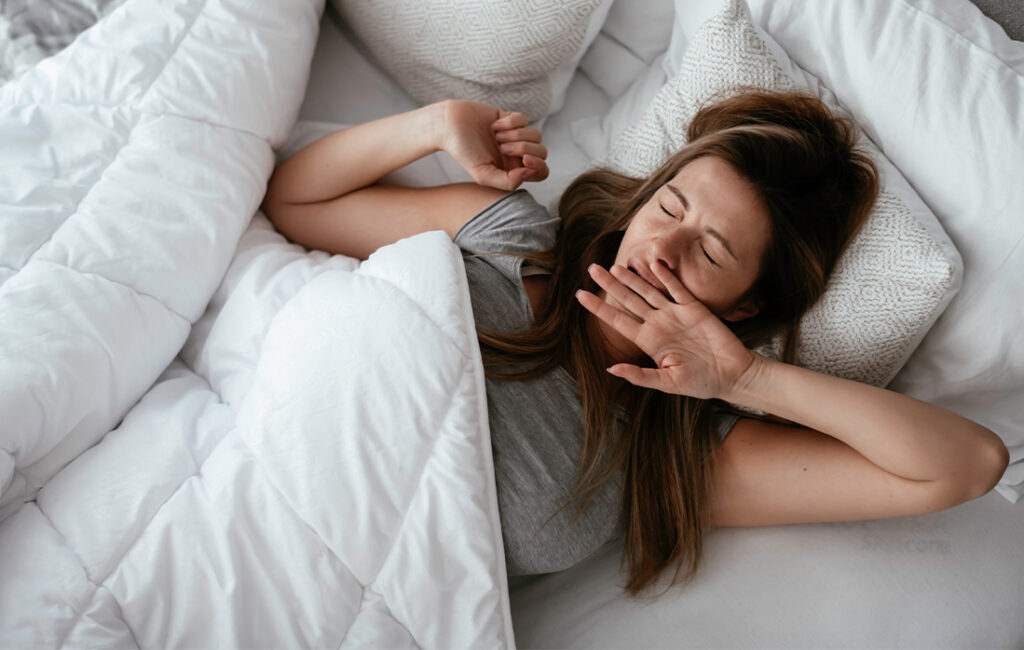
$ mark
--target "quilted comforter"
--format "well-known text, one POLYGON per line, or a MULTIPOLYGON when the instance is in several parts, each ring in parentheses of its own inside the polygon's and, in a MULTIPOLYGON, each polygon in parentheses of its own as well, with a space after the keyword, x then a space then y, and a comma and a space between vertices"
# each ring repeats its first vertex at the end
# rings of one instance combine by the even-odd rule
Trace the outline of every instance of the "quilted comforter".
POLYGON ((275 156, 296 118, 313 50, 322 0, 263 3, 238 0, 129 0, 62 51, 0 90, 0 587, 0 646, 175 647, 511 647, 513 643, 487 424, 483 375, 460 253, 444 233, 426 233, 382 249, 365 262, 306 251, 285 241, 257 211, 275 156))

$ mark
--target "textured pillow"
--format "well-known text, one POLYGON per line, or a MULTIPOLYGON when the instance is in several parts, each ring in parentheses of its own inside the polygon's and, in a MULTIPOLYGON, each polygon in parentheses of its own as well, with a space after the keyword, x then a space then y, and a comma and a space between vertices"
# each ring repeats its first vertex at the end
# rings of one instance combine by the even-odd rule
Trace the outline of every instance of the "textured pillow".
MULTIPOLYGON (((824 295, 801 321, 796 363, 815 370, 876 385, 887 385, 959 288, 963 268, 958 254, 933 215, 898 172, 864 136, 861 145, 872 153, 882 173, 882 192, 865 225, 839 261, 824 295)), ((679 74, 663 87, 641 119, 624 132, 601 163, 633 176, 646 176, 685 144, 686 125, 702 105, 735 92, 741 86, 778 90, 803 89, 786 71, 797 73, 783 51, 754 26, 743 0, 731 0, 695 34, 686 52, 679 74)), ((780 339, 758 351, 777 359, 780 339)), ((831 93, 820 85, 815 90, 835 107, 831 93)))
POLYGON ((583 54, 598 33, 611 6, 611 0, 563 0, 546 4, 515 0, 332 0, 340 15, 378 61, 412 97, 423 104, 454 97, 474 100, 525 113, 534 122, 561 108, 567 88, 583 54))

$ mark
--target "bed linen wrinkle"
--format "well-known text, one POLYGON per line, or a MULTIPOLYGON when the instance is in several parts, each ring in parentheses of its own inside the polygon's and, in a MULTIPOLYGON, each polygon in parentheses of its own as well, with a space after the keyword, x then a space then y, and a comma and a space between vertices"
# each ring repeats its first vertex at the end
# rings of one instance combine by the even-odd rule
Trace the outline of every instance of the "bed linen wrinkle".
MULTIPOLYGON (((116 161, 120 154, 131 142, 134 131, 140 120, 140 115, 136 113, 134 123, 128 127, 123 140, 111 154, 102 168, 98 170, 94 181, 88 183, 88 188, 85 193, 75 198, 73 205, 61 206, 70 208, 70 212, 64 215, 54 228, 25 259, 21 267, 23 268, 33 261, 36 256, 46 245, 50 243, 54 235, 71 219, 78 213, 79 206, 84 202, 95 188, 111 165, 116 161)), ((60 176, 59 170, 60 166, 51 150, 50 154, 53 161, 55 178, 60 176)), ((28 195, 14 197, 20 201, 28 198, 28 195)), ((38 106, 26 105, 25 108, 38 108, 38 106)), ((37 185, 33 190, 38 189, 37 185)))
MULTIPOLYGON (((86 607, 78 603, 88 604, 92 599, 96 591, 96 584, 83 575, 91 590, 88 595, 74 595, 74 603, 62 603, 72 608, 74 616, 57 636, 61 639, 61 644, 54 644, 54 647, 62 647, 65 639, 70 635, 78 621, 84 616, 86 607)), ((28 640, 34 638, 28 636, 23 631, 19 634, 19 630, 9 627, 0 627, 0 641, 7 647, 27 647, 31 645, 28 640)), ((41 512, 31 504, 26 505, 10 518, 24 521, 31 518, 33 512, 37 513, 52 534, 58 536, 60 535, 41 512)), ((61 543, 60 551, 68 552, 67 546, 61 543)), ((21 530, 30 530, 31 523, 21 527, 21 530)), ((0 533, 0 543, 3 543, 3 535, 0 533)), ((52 606, 57 607, 60 603, 56 603, 52 606)), ((54 563, 51 555, 50 561, 54 563)))
MULTIPOLYGON (((5 408, 10 408, 15 414, 20 412, 20 416, 14 420, 30 420, 35 424, 27 425, 22 422, 22 434, 18 438, 13 433, 11 440, 16 440, 20 443, 12 450, 6 450, 19 463, 22 472, 33 468, 47 457, 49 450, 44 448, 49 441, 45 439, 29 440, 24 437, 29 435, 31 431, 46 430, 50 428, 44 424, 51 420, 71 417, 61 412, 53 413, 47 406, 44 401, 39 402, 39 407, 34 413, 38 416, 33 418, 31 409, 27 409, 24 402, 18 403, 19 408, 15 409, 16 405, 7 399, 14 399, 15 391, 0 399, 5 408)), ((100 330, 95 323, 77 323, 81 326, 75 330, 74 336, 69 336, 65 339, 56 338, 52 345, 68 351, 71 356, 63 356, 61 360, 65 366, 75 366, 74 360, 82 355, 82 349, 86 350, 86 354, 94 357, 98 348, 83 347, 79 345, 71 345, 75 341, 99 341, 99 345, 106 351, 106 358, 112 361, 111 355, 101 334, 100 330), (87 331, 86 326, 92 326, 87 331)), ((187 326, 182 326, 179 332, 175 333, 175 338, 168 343, 179 348, 187 336, 187 326)), ((51 387, 67 377, 53 377, 53 367, 48 367, 43 370, 47 375, 47 380, 53 383, 51 387)), ((0 289, 0 295, 10 298, 10 293, 15 290, 22 291, 20 284, 13 289, 9 283, 0 289)), ((95 415, 75 419, 73 425, 69 423, 72 429, 82 426, 84 421, 89 417, 98 417, 95 415)), ((111 282, 101 276, 94 276, 99 280, 119 289, 124 285, 111 282)), ((108 399, 115 401, 125 398, 121 393, 111 393, 108 399)), ((158 306, 162 309, 161 314, 169 311, 161 302, 153 300, 153 305, 145 306, 158 306)), ((31 398, 41 399, 35 390, 26 391, 31 398)), ((12 364, 16 361, 24 361, 15 356, 8 358, 8 363, 12 364)), ((58 446, 67 442, 66 438, 56 442, 58 446)), ((63 270, 72 270, 60 265, 54 267, 63 270)), ((8 314, 12 314, 10 302, 8 303, 8 314)), ((109 364, 108 368, 112 369, 116 368, 116 364, 109 364)), ((24 274, 19 274, 19 280, 25 280, 24 274)), ((34 264, 33 270, 43 264, 34 264)), ((55 312, 56 314, 64 308, 60 307, 55 312)), ((21 376, 19 380, 24 380, 25 376, 21 376)), ((132 295, 138 295, 133 292, 128 292, 132 295)), ((81 316, 75 312, 74 316, 81 316)), ((80 275, 76 272, 76 278, 80 275)), ((160 369, 156 369, 157 375, 160 369)), ((113 421, 111 426, 117 423, 113 421)), ((146 317, 152 320, 151 316, 146 317)))
MULTIPOLYGON (((114 605, 120 613, 120 606, 113 594, 105 585, 98 583, 90 577, 84 563, 73 548, 68 543, 64 536, 49 518, 42 508, 37 508, 43 518, 60 537, 60 541, 65 550, 77 560, 82 566, 84 578, 91 584, 93 590, 83 604, 88 605, 94 603, 96 595, 102 590, 109 594, 114 605)), ((59 641, 54 647, 65 648, 68 640, 87 614, 87 610, 83 607, 75 607, 76 617, 68 621, 65 633, 60 635, 59 641)), ((134 631, 125 619, 121 618, 125 628, 129 633, 137 648, 141 647, 135 639, 134 631)))
MULTIPOLYGON (((116 608, 118 617, 136 648, 141 650, 142 646, 138 642, 135 635, 135 632, 125 619, 121 610, 120 604, 114 596, 113 592, 109 588, 104 585, 97 585, 95 594, 106 593, 112 607, 116 608)), ((81 624, 89 612, 83 612, 69 629, 67 634, 56 647, 67 647, 68 641, 81 624)), ((95 597, 90 602, 96 603, 95 597)))
MULTIPOLYGON (((175 316, 185 323, 191 325, 191 320, 160 298, 151 294, 141 290, 122 281, 96 272, 84 270, 50 259, 44 260, 34 260, 33 263, 38 265, 60 267, 87 277, 92 277, 109 282, 112 284, 120 286, 132 293, 140 297, 149 299, 163 307, 172 315, 175 316)), ((112 362, 115 358, 111 356, 112 362)))

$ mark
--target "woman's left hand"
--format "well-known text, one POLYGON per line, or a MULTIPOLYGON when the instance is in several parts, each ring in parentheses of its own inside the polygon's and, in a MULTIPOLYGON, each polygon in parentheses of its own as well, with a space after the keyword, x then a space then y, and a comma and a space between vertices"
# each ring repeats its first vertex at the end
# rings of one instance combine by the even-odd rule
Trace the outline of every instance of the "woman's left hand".
POLYGON ((582 290, 576 296, 585 308, 634 343, 658 364, 656 370, 622 362, 609 368, 609 372, 636 385, 703 399, 726 398, 745 378, 747 372, 756 372, 763 358, 750 350, 660 262, 650 266, 651 271, 667 290, 671 299, 632 271, 620 265, 613 265, 610 273, 596 264, 590 268, 590 275, 616 302, 582 290))
POLYGON ((542 134, 537 128, 529 125, 527 116, 518 112, 505 111, 483 103, 454 99, 440 103, 443 112, 441 148, 451 155, 470 175, 477 184, 509 191, 515 190, 524 182, 538 182, 548 178, 547 149, 542 143, 542 134))

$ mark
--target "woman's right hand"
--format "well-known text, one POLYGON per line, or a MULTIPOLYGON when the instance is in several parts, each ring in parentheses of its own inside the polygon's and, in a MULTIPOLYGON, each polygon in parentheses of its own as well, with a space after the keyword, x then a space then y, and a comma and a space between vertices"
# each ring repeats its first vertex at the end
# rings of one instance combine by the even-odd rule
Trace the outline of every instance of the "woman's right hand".
POLYGON ((538 129, 528 125, 528 118, 523 113, 504 111, 486 104, 465 100, 448 100, 441 103, 441 148, 452 156, 470 175, 477 184, 509 191, 516 189, 525 181, 537 182, 546 179, 549 172, 546 162, 547 150, 541 143, 542 136, 538 129))

